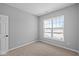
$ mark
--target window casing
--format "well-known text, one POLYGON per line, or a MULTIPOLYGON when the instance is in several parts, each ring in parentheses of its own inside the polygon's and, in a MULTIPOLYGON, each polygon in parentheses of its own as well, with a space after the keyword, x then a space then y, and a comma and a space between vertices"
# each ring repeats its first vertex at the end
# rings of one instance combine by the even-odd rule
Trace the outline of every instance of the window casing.
POLYGON ((43 26, 43 30, 44 38, 50 38, 55 40, 64 41, 64 15, 60 15, 62 16, 58 16, 45 20, 44 19, 43 26))

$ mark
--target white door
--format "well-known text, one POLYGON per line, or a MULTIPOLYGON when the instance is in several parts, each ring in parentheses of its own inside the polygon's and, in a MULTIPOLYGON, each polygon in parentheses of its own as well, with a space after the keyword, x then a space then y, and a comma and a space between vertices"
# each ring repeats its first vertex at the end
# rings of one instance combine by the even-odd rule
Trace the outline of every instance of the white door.
POLYGON ((8 50, 8 16, 0 15, 0 54, 3 54, 7 52, 8 50))

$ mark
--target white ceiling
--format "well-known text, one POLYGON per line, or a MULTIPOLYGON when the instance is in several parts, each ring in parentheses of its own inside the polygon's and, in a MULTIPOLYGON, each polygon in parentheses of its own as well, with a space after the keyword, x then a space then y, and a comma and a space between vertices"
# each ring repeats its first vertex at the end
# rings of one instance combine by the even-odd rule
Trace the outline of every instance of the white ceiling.
POLYGON ((75 3, 6 3, 9 5, 17 8, 30 13, 34 15, 40 16, 41 15, 46 14, 52 11, 58 10, 72 5, 75 3))

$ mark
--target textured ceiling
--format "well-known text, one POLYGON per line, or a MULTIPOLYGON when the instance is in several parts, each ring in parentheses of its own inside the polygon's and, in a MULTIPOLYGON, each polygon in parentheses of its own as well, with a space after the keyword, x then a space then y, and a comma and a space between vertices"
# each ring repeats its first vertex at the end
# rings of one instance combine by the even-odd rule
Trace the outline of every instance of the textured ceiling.
POLYGON ((6 3, 9 5, 17 8, 30 13, 34 15, 37 15, 38 16, 46 14, 50 12, 64 8, 70 6, 74 4, 75 3, 6 3))

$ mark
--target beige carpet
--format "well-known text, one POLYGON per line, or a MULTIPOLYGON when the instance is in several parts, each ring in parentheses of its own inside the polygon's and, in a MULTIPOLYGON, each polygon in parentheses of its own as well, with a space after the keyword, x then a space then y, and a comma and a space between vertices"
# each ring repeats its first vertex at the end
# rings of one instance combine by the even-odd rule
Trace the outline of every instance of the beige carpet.
POLYGON ((13 50, 8 52, 6 55, 7 56, 75 56, 79 55, 75 52, 70 51, 65 49, 54 46, 41 42, 36 42, 34 43, 33 43, 29 45, 19 48, 13 50))

